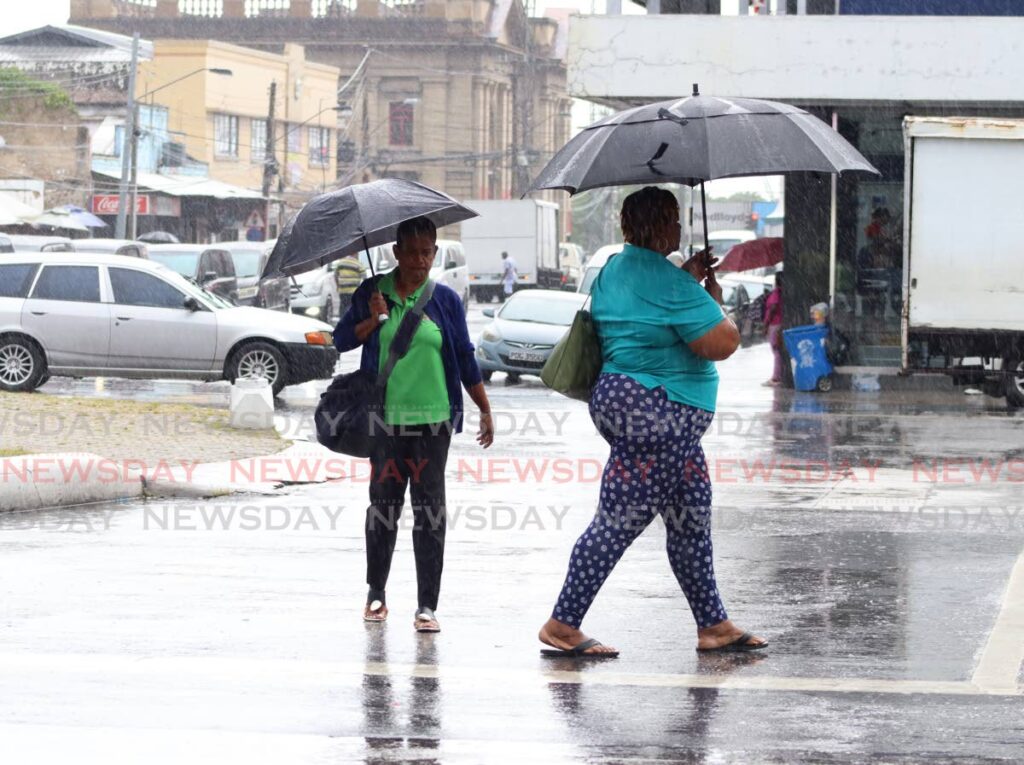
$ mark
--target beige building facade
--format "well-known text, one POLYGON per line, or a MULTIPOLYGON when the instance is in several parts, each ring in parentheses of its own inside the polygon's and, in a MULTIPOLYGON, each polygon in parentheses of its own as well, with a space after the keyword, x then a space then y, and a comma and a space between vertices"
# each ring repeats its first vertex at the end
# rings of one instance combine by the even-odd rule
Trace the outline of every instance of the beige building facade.
POLYGON ((337 130, 336 91, 339 72, 336 67, 307 61, 301 45, 289 44, 278 54, 210 40, 162 40, 155 41, 153 59, 140 65, 135 92, 141 103, 166 107, 168 133, 183 145, 189 157, 208 165, 210 178, 250 189, 261 189, 270 142, 279 172, 269 190, 307 196, 320 191, 335 179, 337 167, 335 145, 337 130), (272 85, 274 90, 274 126, 272 138, 268 133, 272 85))
MULTIPOLYGON (((334 140, 336 167, 301 167, 289 157, 283 168, 288 184, 306 192, 326 178, 337 186, 393 175, 417 180, 461 198, 516 199, 551 155, 569 138, 570 108, 566 80, 567 19, 529 18, 523 0, 227 0, 221 2, 144 0, 71 0, 71 23, 163 40, 220 40, 206 49, 220 53, 238 44, 287 58, 291 42, 303 46, 307 59, 338 70, 333 102, 337 124, 334 140), (287 178, 291 163, 300 179, 287 178)), ((230 99, 235 77, 216 81, 209 74, 205 79, 208 132, 218 108, 254 120, 266 112, 255 95, 230 99)), ((226 179, 239 184, 247 170, 210 154, 211 167, 223 165, 226 179)), ((288 118, 294 123, 310 117, 320 106, 313 98, 288 118)), ((564 205, 564 193, 549 196, 564 205)), ((239 125, 239 142, 248 127, 239 125)))

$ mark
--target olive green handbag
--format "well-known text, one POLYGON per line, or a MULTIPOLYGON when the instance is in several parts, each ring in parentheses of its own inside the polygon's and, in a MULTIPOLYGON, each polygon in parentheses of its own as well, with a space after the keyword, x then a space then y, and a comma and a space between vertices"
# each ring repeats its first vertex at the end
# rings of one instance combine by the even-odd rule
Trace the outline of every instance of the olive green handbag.
POLYGON ((590 401, 591 391, 600 373, 603 361, 599 339, 590 312, 586 310, 586 302, 576 314, 569 330, 555 346, 541 371, 541 379, 546 386, 570 398, 585 401, 590 401))

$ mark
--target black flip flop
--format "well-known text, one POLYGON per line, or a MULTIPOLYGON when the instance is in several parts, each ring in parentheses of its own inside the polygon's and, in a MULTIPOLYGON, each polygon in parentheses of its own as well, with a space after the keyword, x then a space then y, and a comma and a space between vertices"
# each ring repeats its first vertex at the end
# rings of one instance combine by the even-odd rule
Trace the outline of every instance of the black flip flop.
POLYGON ((724 645, 712 648, 697 648, 696 650, 701 653, 722 653, 747 652, 761 650, 769 646, 767 641, 755 644, 748 642, 754 637, 752 633, 744 632, 734 641, 724 645))
POLYGON ((594 659, 617 658, 619 654, 618 651, 610 652, 606 652, 586 653, 587 650, 595 646, 599 646, 604 645, 595 639, 588 639, 568 650, 558 649, 541 649, 541 655, 550 658, 559 658, 563 657, 572 658, 594 659))

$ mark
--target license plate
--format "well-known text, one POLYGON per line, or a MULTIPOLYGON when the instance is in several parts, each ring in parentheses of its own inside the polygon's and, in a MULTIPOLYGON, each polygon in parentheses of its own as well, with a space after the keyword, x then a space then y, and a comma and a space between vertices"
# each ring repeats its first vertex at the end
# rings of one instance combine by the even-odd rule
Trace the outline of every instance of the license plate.
POLYGON ((508 358, 512 361, 539 362, 544 361, 544 355, 539 353, 524 351, 510 351, 508 354, 508 358))

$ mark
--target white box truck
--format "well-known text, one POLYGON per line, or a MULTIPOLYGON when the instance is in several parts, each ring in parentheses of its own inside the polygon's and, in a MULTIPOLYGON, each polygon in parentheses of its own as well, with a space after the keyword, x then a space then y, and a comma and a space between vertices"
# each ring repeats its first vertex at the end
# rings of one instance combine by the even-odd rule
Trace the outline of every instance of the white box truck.
POLYGON ((962 383, 980 384, 989 395, 1005 395, 1010 407, 1024 406, 1024 199, 1021 194, 1021 180, 1024 176, 1024 119, 907 117, 904 122, 905 170, 902 337, 902 364, 904 371, 947 371, 962 383))
POLYGON ((557 289, 561 287, 561 271, 558 259, 559 206, 549 202, 531 199, 518 200, 466 200, 465 205, 478 212, 480 216, 461 223, 461 239, 468 264, 471 294, 480 302, 487 302, 502 295, 501 278, 503 271, 501 254, 505 251, 514 259, 518 275, 516 289, 536 287, 557 289))

